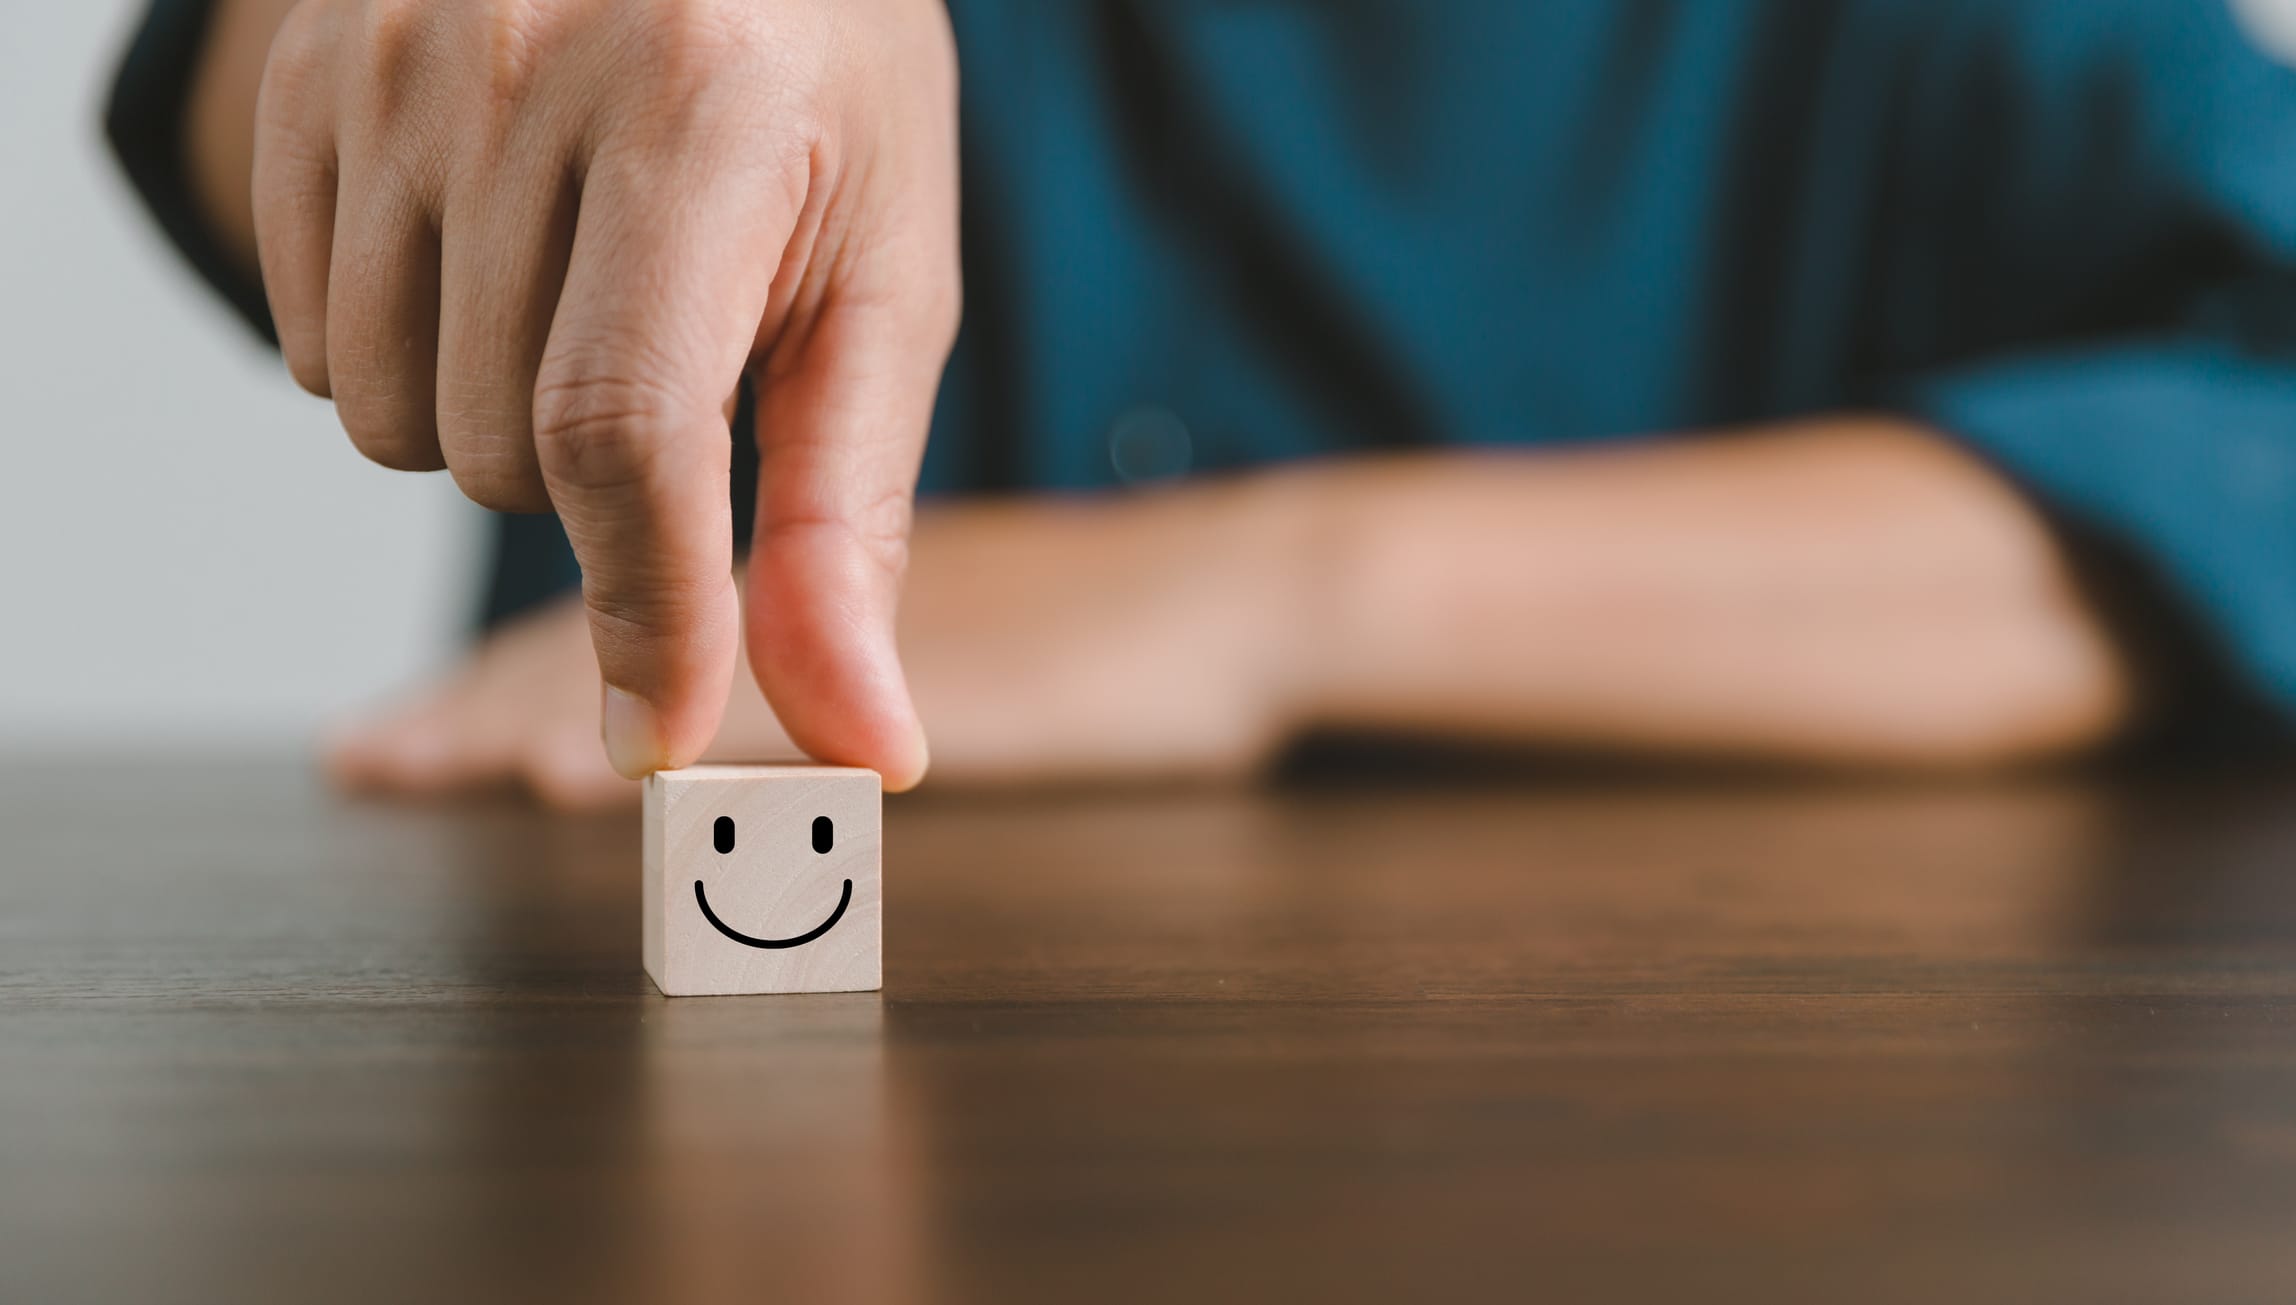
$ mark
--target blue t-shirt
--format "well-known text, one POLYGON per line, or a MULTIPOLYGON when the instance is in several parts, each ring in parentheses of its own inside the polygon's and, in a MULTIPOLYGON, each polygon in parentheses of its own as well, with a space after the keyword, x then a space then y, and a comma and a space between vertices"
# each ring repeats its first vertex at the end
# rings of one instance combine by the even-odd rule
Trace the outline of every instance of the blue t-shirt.
MULTIPOLYGON (((1959 436, 2022 486, 2119 590, 2147 594, 2128 619, 2201 666, 2248 721, 2296 711, 2296 72, 2267 58, 2221 0, 1441 0, 951 0, 962 63, 967 320, 945 382, 924 469, 927 494, 1094 488, 1372 449, 1635 441, 1836 409, 1895 409, 1959 436)), ((553 521, 506 517, 494 606, 507 611, 575 578, 553 521)))

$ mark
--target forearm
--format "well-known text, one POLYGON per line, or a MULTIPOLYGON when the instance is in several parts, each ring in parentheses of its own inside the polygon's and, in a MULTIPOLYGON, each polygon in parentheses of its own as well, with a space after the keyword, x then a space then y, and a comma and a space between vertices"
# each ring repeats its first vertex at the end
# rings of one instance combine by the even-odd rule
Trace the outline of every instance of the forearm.
POLYGON ((256 249, 251 198, 255 105, 272 37, 297 0, 217 0, 185 112, 184 146, 192 187, 203 214, 221 244, 250 276, 256 269, 256 249))
POLYGON ((1293 716, 1304 726, 1406 730, 1517 741, 1886 764, 1979 764, 2073 751, 2108 739, 2132 712, 2131 674, 2035 511, 1992 472, 1939 436, 1886 421, 1840 420, 1726 438, 1557 455, 1470 455, 1338 465, 1303 472, 1286 488, 1307 526, 1310 595, 1293 716))

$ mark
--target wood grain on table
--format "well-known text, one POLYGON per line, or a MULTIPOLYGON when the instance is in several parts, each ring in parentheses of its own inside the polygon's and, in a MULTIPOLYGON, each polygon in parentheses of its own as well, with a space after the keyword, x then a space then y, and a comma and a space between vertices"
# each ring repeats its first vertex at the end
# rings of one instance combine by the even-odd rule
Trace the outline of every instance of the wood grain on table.
POLYGON ((0 1300, 1252 1300, 2281 1301, 2296 1299, 2296 775, 2282 769, 1905 785, 1676 777, 890 800, 883 994, 663 1000, 638 968, 636 817, 558 820, 509 802, 436 808, 339 803, 291 765, 0 767, 0 1300))

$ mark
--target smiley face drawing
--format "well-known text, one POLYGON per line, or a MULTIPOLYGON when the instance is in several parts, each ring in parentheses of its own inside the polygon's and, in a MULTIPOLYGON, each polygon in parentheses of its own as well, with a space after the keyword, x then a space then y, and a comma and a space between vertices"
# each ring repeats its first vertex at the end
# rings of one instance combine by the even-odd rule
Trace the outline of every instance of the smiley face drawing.
POLYGON ((707 765, 659 773, 648 780, 645 791, 643 948, 646 971, 665 995, 862 991, 881 987, 880 783, 874 772, 840 767, 707 765))
MULTIPOLYGON (((746 946, 774 950, 798 947, 814 941, 829 931, 843 917, 851 903, 853 884, 850 878, 843 880, 838 903, 826 920, 808 931, 793 937, 774 939, 757 938, 731 928, 710 907, 704 881, 698 878, 694 881, 694 891, 699 909, 709 924, 727 937, 746 946)), ((720 815, 713 824, 713 844, 721 856, 733 853, 737 849, 738 827, 733 817, 720 815)), ((824 815, 813 819, 811 843, 814 853, 826 855, 834 849, 835 827, 831 817, 824 815)))

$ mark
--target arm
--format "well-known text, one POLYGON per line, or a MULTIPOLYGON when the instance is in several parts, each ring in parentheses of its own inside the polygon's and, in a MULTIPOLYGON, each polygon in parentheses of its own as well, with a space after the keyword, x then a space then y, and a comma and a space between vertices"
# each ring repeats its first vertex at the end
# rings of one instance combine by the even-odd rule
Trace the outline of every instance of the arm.
MULTIPOLYGON (((1564 743, 1866 764, 1979 765, 2071 752, 2109 739, 2131 714, 2131 672, 2075 589, 2050 534, 2015 492, 1948 441, 1907 425, 1845 419, 1730 437, 1569 453, 1447 454, 1301 467, 1125 498, 967 503, 923 512, 899 638, 944 781, 978 784, 1247 774, 1306 728, 1357 727, 1525 744, 1564 743)), ((500 635, 441 693, 348 735, 332 759, 352 786, 427 793, 518 778, 564 806, 630 798, 586 743, 596 726, 578 611, 561 606, 500 635)), ((727 757, 788 756, 793 749, 760 696, 737 691, 712 752, 727 757)))
POLYGON ((1317 611, 1305 624, 1296 720, 1305 725, 1381 728, 1503 740, 1855 763, 1968 765, 2074 751, 2107 740, 2131 716, 2130 668, 2082 597, 2040 516, 1996 475, 1944 439, 1902 422, 1837 419, 1726 437, 1548 456, 1454 457, 1341 466, 1303 473, 1296 491, 1314 524, 1308 559, 1317 611))

